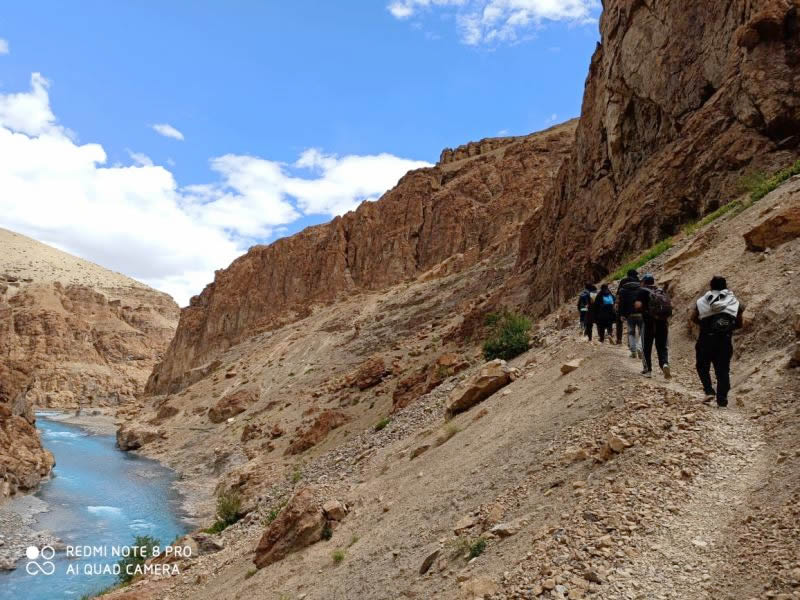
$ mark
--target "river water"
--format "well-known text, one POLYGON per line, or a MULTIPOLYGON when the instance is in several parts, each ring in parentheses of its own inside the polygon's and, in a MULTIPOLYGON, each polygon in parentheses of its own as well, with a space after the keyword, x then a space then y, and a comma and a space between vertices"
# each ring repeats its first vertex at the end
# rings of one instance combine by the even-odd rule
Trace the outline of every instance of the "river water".
POLYGON ((48 505, 49 511, 36 515, 36 530, 48 530, 63 541, 74 556, 67 556, 67 550, 59 551, 49 562, 46 556, 37 557, 35 561, 21 560, 14 571, 0 574, 0 599, 30 600, 79 599, 116 582, 116 577, 107 570, 118 562, 119 556, 113 554, 127 552, 137 535, 150 535, 160 540, 164 546, 189 530, 188 525, 182 520, 178 496, 170 486, 174 480, 172 472, 153 461, 122 452, 116 448, 114 436, 93 434, 75 426, 46 418, 46 414, 37 416, 37 425, 41 431, 43 445, 55 454, 56 464, 52 478, 42 485, 36 496, 48 505), (79 548, 84 556, 75 558, 79 548))

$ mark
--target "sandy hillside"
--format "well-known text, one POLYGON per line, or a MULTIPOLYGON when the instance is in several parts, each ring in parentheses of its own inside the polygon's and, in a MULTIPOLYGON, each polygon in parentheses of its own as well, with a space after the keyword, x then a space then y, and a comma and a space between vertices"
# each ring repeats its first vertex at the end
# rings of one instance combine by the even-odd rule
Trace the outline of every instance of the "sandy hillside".
POLYGON ((471 365, 406 407, 391 412, 392 402, 381 389, 394 377, 388 374, 365 391, 331 384, 329 373, 354 372, 358 348, 387 347, 385 365, 401 364, 415 355, 432 358, 455 348, 446 341, 464 308, 447 305, 439 294, 466 284, 463 280, 417 281, 381 295, 363 295, 229 350, 209 376, 179 394, 158 399, 149 417, 167 438, 144 445, 145 451, 180 468, 199 501, 212 485, 240 490, 248 497, 250 515, 214 539, 225 548, 182 563, 183 575, 167 581, 141 582, 130 589, 135 598, 383 599, 388 598, 522 598, 683 599, 798 598, 800 579, 797 540, 800 461, 799 372, 789 364, 794 341, 800 238, 762 252, 747 249, 744 235, 800 203, 800 182, 797 178, 737 216, 729 215, 677 241, 673 249, 646 267, 668 284, 678 306, 671 332, 673 380, 641 378, 639 362, 622 347, 586 343, 576 334, 571 304, 538 324, 534 349, 512 361, 522 376, 476 407, 446 422, 443 408, 455 385, 473 375, 479 366, 477 347, 461 356, 471 365), (737 335, 731 408, 722 410, 704 405, 694 370, 693 334, 688 321, 688 308, 712 275, 721 271, 748 307, 746 329, 737 335), (283 501, 307 486, 322 500, 338 499, 351 508, 332 536, 255 572, 252 553, 283 501), (213 399, 255 382, 261 399, 217 425, 204 417, 213 399), (291 454, 290 445, 319 429, 317 415, 330 408, 349 417, 303 453, 291 454), (487 545, 476 559, 464 558, 481 538, 487 545), (578 370, 562 376, 562 364, 583 358, 578 370), (426 574, 419 574, 425 558, 438 548, 426 574), (389 413, 392 420, 379 431, 372 425, 389 413), (157 411, 167 406, 180 407, 180 420, 166 416, 175 410, 157 411))

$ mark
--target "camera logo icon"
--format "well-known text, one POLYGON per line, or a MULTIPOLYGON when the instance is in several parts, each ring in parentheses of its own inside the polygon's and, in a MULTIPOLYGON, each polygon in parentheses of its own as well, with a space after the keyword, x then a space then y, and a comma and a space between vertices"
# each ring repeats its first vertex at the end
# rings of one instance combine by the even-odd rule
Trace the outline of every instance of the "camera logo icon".
POLYGON ((36 575, 40 574, 47 575, 52 575, 55 570, 55 565, 52 561, 55 555, 55 551, 53 547, 46 545, 40 549, 35 546, 29 546, 26 550, 26 556, 28 560, 26 564, 26 572, 30 575, 36 575))

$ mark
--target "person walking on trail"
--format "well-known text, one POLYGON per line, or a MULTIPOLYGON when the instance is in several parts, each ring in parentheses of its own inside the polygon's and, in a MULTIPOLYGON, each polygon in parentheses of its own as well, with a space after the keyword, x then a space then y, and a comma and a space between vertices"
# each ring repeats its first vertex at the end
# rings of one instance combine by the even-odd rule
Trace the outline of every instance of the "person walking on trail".
POLYGON ((634 310, 641 313, 643 317, 643 368, 642 375, 652 378, 652 348, 655 343, 660 368, 667 379, 671 379, 671 373, 668 356, 668 345, 669 319, 672 314, 672 304, 668 295, 663 289, 656 287, 654 275, 646 274, 642 279, 642 284, 634 303, 634 310))
POLYGON ((615 306, 616 299, 610 290, 608 284, 602 284, 600 290, 593 301, 592 308, 592 319, 597 327, 599 339, 602 344, 605 340, 606 333, 608 334, 609 342, 613 343, 612 332, 613 325, 616 319, 615 306))
POLYGON ((637 312, 634 307, 636 299, 641 287, 641 283, 638 273, 635 269, 630 269, 626 277, 621 280, 617 292, 617 312, 618 316, 617 323, 617 341, 621 344, 622 331, 620 325, 623 319, 626 322, 630 354, 631 358, 642 358, 642 351, 641 338, 643 321, 641 312, 637 312))
POLYGON ((588 335, 591 341, 591 323, 590 315, 592 302, 596 293, 597 289, 592 283, 585 283, 584 289, 578 297, 578 305, 580 330, 582 335, 588 335), (587 323, 589 324, 587 328, 587 323))
POLYGON ((726 407, 728 403, 728 395, 730 388, 730 365, 733 354, 732 340, 734 331, 742 327, 745 307, 727 287, 726 279, 721 276, 714 276, 710 283, 710 289, 697 300, 691 320, 700 325, 700 332, 696 345, 696 369, 706 395, 704 402, 709 403, 716 398, 718 407, 726 407), (715 392, 711 379, 710 370, 713 364, 717 385, 715 392))

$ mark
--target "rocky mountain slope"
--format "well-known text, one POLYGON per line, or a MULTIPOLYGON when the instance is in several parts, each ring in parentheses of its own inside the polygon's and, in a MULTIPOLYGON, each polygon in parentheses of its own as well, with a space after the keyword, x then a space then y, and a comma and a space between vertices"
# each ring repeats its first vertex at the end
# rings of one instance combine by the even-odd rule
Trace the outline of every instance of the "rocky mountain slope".
POLYGON ((432 279, 464 271, 486 260, 498 265, 515 255, 520 224, 538 208, 573 140, 575 122, 529 136, 488 140, 474 144, 470 150, 443 151, 443 161, 434 167, 410 172, 377 202, 365 202, 355 211, 266 246, 257 246, 216 274, 215 280, 182 311, 179 327, 163 362, 154 370, 147 392, 157 394, 179 391, 199 375, 190 371, 209 364, 222 352, 249 337, 307 317, 316 306, 323 306, 357 293, 382 290, 402 282, 411 282, 423 274, 432 279))
POLYGON ((143 390, 145 381, 173 335, 179 309, 169 297, 138 282, 5 229, 0 229, 0 434, 5 442, 0 445, 0 465, 4 497, 18 490, 33 490, 52 465, 52 456, 41 448, 35 428, 34 407, 67 409, 82 406, 116 406, 131 399, 143 390))
MULTIPOLYGON (((796 267, 800 262, 800 228, 784 234, 800 206, 800 177, 738 214, 734 212, 676 241, 671 250, 644 267, 671 290, 677 310, 670 329, 673 380, 641 378, 639 360, 629 358, 626 347, 586 343, 577 332, 572 302, 538 323, 533 348, 509 364, 514 374, 495 387, 485 382, 487 370, 469 353, 463 370, 442 371, 443 381, 378 428, 370 404, 380 402, 393 377, 373 363, 343 379, 335 396, 323 386, 303 383, 334 363, 344 336, 321 337, 324 327, 305 335, 308 319, 272 333, 282 341, 256 336, 235 356, 253 357, 258 346, 276 343, 271 373, 304 373, 269 395, 276 404, 246 409, 217 425, 204 425, 208 436, 192 444, 199 472, 219 474, 226 488, 257 493, 244 519, 217 536, 189 536, 199 555, 180 562, 181 576, 139 582, 111 597, 142 600, 176 598, 383 599, 387 598, 486 599, 685 599, 798 598, 800 579, 797 550, 800 451, 797 352, 800 329, 796 267), (745 329, 737 334, 731 408, 723 410, 705 405, 694 371, 694 336, 689 309, 714 273, 723 273, 747 307, 745 329), (295 455, 286 439, 326 429, 326 404, 348 416, 317 443, 295 455), (448 405, 469 394, 483 401, 447 419, 448 405), (754 232, 773 231, 768 252, 753 247, 754 232), (294 428, 284 419, 305 408, 310 428, 294 428)), ((368 316, 360 331, 372 348, 380 346, 378 313, 394 319, 404 306, 374 310, 389 298, 363 295, 345 308, 368 316)), ((163 426, 168 439, 146 444, 157 456, 179 451, 201 425, 193 416, 185 427, 163 426)), ((219 389, 260 369, 251 360, 228 360, 216 373, 219 389)), ((455 323, 437 319, 410 350, 424 352, 455 323)), ((429 282, 417 281, 390 302, 429 298, 429 282)), ((176 406, 201 404, 199 383, 168 401, 176 406)), ((319 319, 335 319, 333 310, 319 319)))
POLYGON ((643 0, 606 0, 600 26, 602 41, 592 58, 575 145, 542 209, 530 218, 523 230, 518 268, 521 283, 511 287, 526 295, 526 304, 538 314, 555 307, 587 279, 600 279, 622 262, 622 258, 677 232, 681 226, 738 196, 737 186, 743 174, 756 169, 775 170, 795 161, 800 140, 800 82, 797 75, 800 58, 800 18, 797 0, 717 0, 710 2, 650 2, 643 0))

